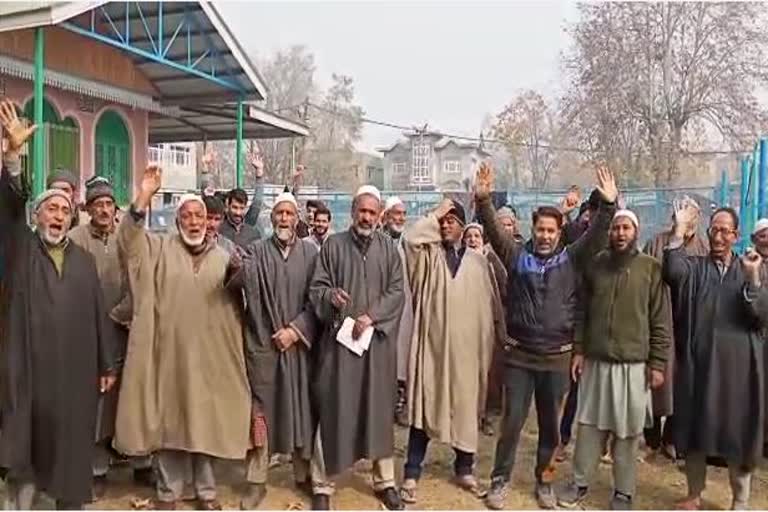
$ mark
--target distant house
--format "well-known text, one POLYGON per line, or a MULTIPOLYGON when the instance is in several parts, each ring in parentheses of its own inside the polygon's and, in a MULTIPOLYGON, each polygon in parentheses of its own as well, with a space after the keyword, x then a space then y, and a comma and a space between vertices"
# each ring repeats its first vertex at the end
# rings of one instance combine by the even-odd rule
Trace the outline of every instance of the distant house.
POLYGON ((482 147, 482 143, 468 142, 444 136, 438 132, 427 133, 406 133, 404 138, 387 147, 378 149, 383 155, 383 187, 390 190, 432 190, 444 192, 451 191, 464 191, 468 189, 478 163, 490 159, 491 155, 482 147))

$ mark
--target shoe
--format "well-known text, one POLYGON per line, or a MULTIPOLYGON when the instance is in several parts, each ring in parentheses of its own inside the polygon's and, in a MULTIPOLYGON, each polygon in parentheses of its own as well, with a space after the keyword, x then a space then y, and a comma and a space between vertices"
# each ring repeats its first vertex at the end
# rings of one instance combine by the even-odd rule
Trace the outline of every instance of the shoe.
POLYGON ((676 449, 674 444, 666 443, 661 446, 661 452, 664 456, 673 461, 677 461, 677 456, 676 449))
POLYGON ((223 510, 222 506, 216 499, 208 500, 198 499, 198 510, 211 511, 219 511, 223 510))
POLYGON ((407 504, 415 504, 417 501, 416 495, 417 485, 417 481, 414 479, 408 478, 410 479, 405 479, 403 483, 400 488, 400 495, 403 502, 407 504))
POLYGON ((468 492, 477 493, 479 488, 477 481, 473 475, 470 474, 468 475, 455 476, 454 481, 455 485, 468 492))
POLYGON ((507 493, 507 483, 499 478, 498 480, 492 480, 490 489, 488 491, 485 499, 485 503, 488 508, 494 510, 503 510, 505 506, 505 502, 507 493))
POLYGON ((106 491, 107 481, 107 476, 105 475, 93 476, 92 491, 92 501, 94 502, 103 499, 106 491))
POLYGON ((325 494, 313 494, 311 501, 311 509, 315 511, 324 510, 330 510, 330 497, 325 494))
POLYGON ((557 508, 557 498, 551 484, 547 483, 537 483, 535 489, 535 494, 539 508, 550 510, 557 508))
POLYGON ((176 501, 168 501, 154 500, 152 504, 152 510, 176 510, 176 501))
POLYGON ((240 506, 241 510, 252 510, 257 508, 261 504, 267 493, 266 484, 256 484, 250 483, 245 495, 241 500, 240 506))
POLYGON ((479 420, 479 429, 485 436, 492 437, 495 435, 495 431, 493 427, 492 421, 486 417, 479 420))
POLYGON ((610 503, 609 510, 633 510, 632 500, 631 496, 618 492, 614 492, 613 496, 610 503))
POLYGON ((557 492, 557 505, 564 508, 571 509, 577 508, 586 498, 588 493, 588 487, 579 487, 573 482, 571 482, 557 492))
POLYGON ((133 471, 133 480, 136 484, 144 487, 148 487, 155 488, 156 484, 156 480, 155 473, 151 467, 147 468, 135 469, 133 471))
POLYGON ((555 462, 562 463, 566 461, 570 456, 570 452, 569 445, 565 444, 560 444, 556 450, 555 455, 555 462))
POLYGON ((388 487, 380 491, 375 491, 376 496, 388 510, 403 510, 404 506, 399 494, 394 487, 388 487))

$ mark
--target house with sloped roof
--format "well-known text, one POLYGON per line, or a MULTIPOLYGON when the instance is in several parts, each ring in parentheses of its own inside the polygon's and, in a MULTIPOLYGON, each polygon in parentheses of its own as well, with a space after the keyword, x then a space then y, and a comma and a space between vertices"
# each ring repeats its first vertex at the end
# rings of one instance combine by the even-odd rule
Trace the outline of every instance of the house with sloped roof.
POLYGON ((404 134, 404 137, 387 147, 376 149, 383 154, 383 183, 386 190, 429 190, 445 192, 465 191, 469 189, 475 171, 480 162, 491 158, 490 153, 485 150, 482 143, 445 136, 439 132, 413 132, 404 134))
MULTIPOLYGON (((241 155, 243 139, 303 137, 309 133, 307 127, 259 107, 268 96, 268 87, 213 2, 191 2, 135 1, 123 2, 93 1, 61 2, 40 1, 36 2, 0 2, 0 96, 13 102, 24 121, 39 127, 24 153, 23 163, 36 193, 43 191, 47 174, 57 168, 67 168, 79 177, 81 185, 94 174, 111 180, 119 203, 126 204, 148 161, 149 147, 198 141, 235 140, 241 155)), ((175 164, 191 163, 191 158, 179 145, 173 155, 175 164)), ((244 181, 243 159, 237 159, 237 183, 244 181)))

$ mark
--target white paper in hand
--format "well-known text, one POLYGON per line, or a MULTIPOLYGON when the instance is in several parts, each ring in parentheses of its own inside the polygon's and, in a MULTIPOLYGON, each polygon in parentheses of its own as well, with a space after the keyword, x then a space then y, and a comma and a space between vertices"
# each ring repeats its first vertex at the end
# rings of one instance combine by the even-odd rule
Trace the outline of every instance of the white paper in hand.
POLYGON ((346 347, 358 356, 362 356, 365 351, 369 348, 374 330, 372 326, 365 330, 357 340, 353 339, 352 332, 356 321, 350 317, 346 317, 342 325, 337 334, 336 338, 338 342, 346 347))

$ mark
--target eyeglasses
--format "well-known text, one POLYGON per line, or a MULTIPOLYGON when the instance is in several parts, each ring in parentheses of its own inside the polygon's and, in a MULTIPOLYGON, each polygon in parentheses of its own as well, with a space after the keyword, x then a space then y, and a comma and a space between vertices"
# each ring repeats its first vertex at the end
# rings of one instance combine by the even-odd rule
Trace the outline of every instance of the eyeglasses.
POLYGON ((719 235, 725 237, 731 235, 736 234, 737 231, 735 229, 722 227, 710 227, 707 232, 712 238, 719 235))

